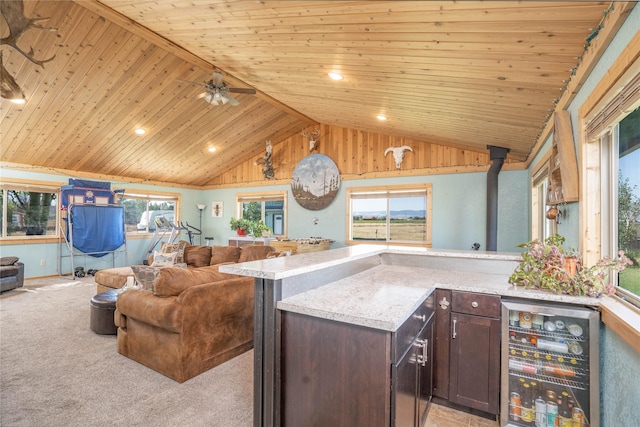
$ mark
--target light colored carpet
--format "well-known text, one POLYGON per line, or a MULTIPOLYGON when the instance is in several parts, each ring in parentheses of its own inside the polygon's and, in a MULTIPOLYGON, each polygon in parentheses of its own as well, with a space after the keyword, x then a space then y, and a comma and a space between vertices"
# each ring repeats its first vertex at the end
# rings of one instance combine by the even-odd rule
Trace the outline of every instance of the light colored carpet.
POLYGON ((115 336, 96 335, 89 329, 90 299, 95 293, 96 286, 91 276, 76 281, 60 278, 26 282, 23 288, 0 295, 0 425, 4 427, 23 426, 182 426, 247 427, 252 425, 253 373, 253 351, 245 353, 182 384, 176 382, 117 353, 115 336))

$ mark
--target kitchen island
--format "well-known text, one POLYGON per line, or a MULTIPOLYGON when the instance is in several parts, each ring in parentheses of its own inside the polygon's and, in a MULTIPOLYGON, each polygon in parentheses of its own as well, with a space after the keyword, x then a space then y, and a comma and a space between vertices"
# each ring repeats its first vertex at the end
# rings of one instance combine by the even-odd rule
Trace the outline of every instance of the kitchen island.
POLYGON ((281 354, 283 317, 297 315, 386 333, 387 346, 392 346, 398 329, 431 297, 436 289, 444 289, 584 305, 597 305, 599 300, 566 296, 515 287, 508 283, 508 277, 522 259, 518 253, 492 253, 473 251, 451 251, 387 246, 360 245, 331 250, 239 264, 221 266, 221 272, 255 277, 256 293, 254 388, 254 426, 282 426, 282 365, 281 354))

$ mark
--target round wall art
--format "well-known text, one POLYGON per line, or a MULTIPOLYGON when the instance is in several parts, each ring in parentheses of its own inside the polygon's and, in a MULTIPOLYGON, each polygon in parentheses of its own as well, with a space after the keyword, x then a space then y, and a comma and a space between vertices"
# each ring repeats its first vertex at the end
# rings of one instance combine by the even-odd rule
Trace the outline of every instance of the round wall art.
POLYGON ((328 206, 333 200, 337 194, 340 184, 340 176, 338 168, 331 158, 322 154, 311 154, 302 159, 297 165, 293 173, 291 185, 292 193, 297 203, 306 209, 313 210, 320 210, 328 206))

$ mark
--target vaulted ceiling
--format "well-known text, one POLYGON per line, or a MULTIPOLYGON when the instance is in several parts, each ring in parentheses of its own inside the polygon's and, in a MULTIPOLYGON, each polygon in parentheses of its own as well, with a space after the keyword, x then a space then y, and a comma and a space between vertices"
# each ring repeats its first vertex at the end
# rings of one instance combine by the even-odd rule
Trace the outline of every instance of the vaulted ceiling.
MULTIPOLYGON (((6 43, 2 44, 3 65, 24 91, 28 103, 19 106, 2 99, 0 155, 3 162, 196 187, 205 186, 225 171, 264 151, 265 141, 277 143, 319 123, 407 138, 483 152, 489 144, 510 149, 510 159, 527 160, 538 141, 557 102, 566 102, 566 90, 580 87, 575 77, 586 75, 589 42, 601 52, 608 42, 598 32, 616 32, 633 3, 579 2, 293 1, 241 1, 161 0, 24 1, 24 17, 45 18, 19 36, 17 46, 37 60, 49 60, 38 66, 6 43), (222 72, 229 87, 256 88, 257 94, 232 94, 241 104, 213 106, 198 97, 204 88, 180 80, 202 83, 210 79, 214 68, 222 72), (326 73, 339 70, 345 79, 333 82, 326 73), (148 132, 140 137, 133 130, 140 127, 148 132), (377 114, 387 115, 388 121, 378 121, 377 114)), ((3 20, 1 29, 4 42, 12 26, 3 20)))

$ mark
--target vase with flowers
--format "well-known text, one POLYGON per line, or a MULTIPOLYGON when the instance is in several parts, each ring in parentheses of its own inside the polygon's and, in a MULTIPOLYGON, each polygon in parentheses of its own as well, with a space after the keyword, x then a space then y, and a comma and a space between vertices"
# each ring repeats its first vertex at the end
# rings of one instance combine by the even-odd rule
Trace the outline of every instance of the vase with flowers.
POLYGON ((617 258, 604 257, 594 265, 590 267, 584 267, 579 253, 573 249, 563 249, 565 238, 556 234, 542 241, 538 239, 517 245, 527 249, 522 255, 523 260, 509 278, 509 283, 527 288, 532 288, 546 290, 565 295, 598 297, 603 294, 610 294, 616 291, 613 286, 606 281, 611 271, 620 272, 633 263, 625 255, 623 251, 619 251, 617 258))

